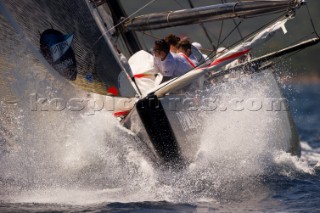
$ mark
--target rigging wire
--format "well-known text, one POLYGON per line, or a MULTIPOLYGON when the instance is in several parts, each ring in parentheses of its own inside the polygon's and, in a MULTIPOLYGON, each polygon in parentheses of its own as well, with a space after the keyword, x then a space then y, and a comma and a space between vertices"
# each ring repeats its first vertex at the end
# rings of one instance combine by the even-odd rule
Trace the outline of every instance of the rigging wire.
MULTIPOLYGON (((224 24, 224 22, 222 19, 218 41, 218 46, 225 42, 226 39, 236 30, 238 30, 238 32, 241 38, 241 41, 238 41, 228 47, 229 48, 248 38, 252 35, 257 32, 261 29, 277 20, 287 14, 287 10, 285 13, 271 21, 265 25, 249 34, 248 36, 243 37, 239 29, 240 24, 243 22, 243 19, 238 23, 233 19, 235 26, 225 38, 220 42, 222 35, 223 28, 224 24)), ((112 28, 108 30, 108 31, 118 26, 140 11, 145 8, 149 5, 156 1, 157 0, 153 0, 148 3, 133 13, 125 19, 123 20, 112 28)), ((307 8, 311 23, 314 30, 314 33, 320 38, 316 30, 307 4, 307 8)), ((151 34, 144 31, 142 32, 145 36, 146 35, 155 39, 159 39, 159 38, 151 34)), ((215 52, 215 48, 214 50, 210 51, 209 57, 213 56, 211 54, 215 52)), ((192 8, 194 7, 191 0, 188 0, 190 5, 192 8)), ((176 0, 175 1, 180 7, 184 7, 176 0)), ((226 3, 228 1, 226 0, 221 0, 222 3, 226 3)), ((302 51, 300 50, 289 56, 291 56, 296 54, 296 53, 302 51)), ((209 38, 210 38, 208 34, 207 36, 209 38)), ((272 14, 272 13, 273 12, 269 13, 272 14)), ((255 15, 258 16, 260 15, 255 15)))
POLYGON ((289 58, 290 58, 295 55, 303 51, 307 48, 309 47, 305 47, 300 49, 292 53, 282 57, 280 57, 276 60, 271 63, 275 64, 279 64, 279 63, 284 61, 289 58))
MULTIPOLYGON (((220 31, 218 39, 217 47, 219 47, 221 43, 220 43, 222 32, 224 21, 223 19, 221 22, 220 29, 220 31)), ((224 0, 221 0, 221 3, 224 4, 224 0)))
MULTIPOLYGON (((200 25, 204 32, 211 45, 213 49, 214 50, 218 49, 216 48, 218 47, 214 46, 213 40, 211 38, 206 27, 205 27, 203 23, 198 24, 200 25)), ((192 0, 188 0, 189 4, 191 8, 194 8, 194 4, 193 4, 192 0)))
POLYGON ((281 57, 276 61, 273 62, 274 64, 278 64, 279 62, 283 62, 284 60, 289 58, 297 54, 307 48, 306 46, 305 48, 303 48, 292 53, 288 55, 287 56, 281 57))
MULTIPOLYGON (((306 5, 306 9, 309 16, 311 25, 313 29, 313 31, 310 35, 306 35, 296 41, 291 43, 290 45, 292 45, 297 42, 303 40, 311 35, 315 34, 319 39, 320 37, 316 30, 313 19, 312 18, 308 5, 307 3, 306 5)), ((285 59, 287 59, 293 56, 306 49, 308 47, 304 47, 306 48, 303 48, 294 52, 295 53, 292 53, 284 57, 280 57, 282 58, 274 62, 276 64, 285 59)))
POLYGON ((148 47, 144 38, 146 37, 144 36, 149 36, 151 38, 155 40, 157 40, 162 39, 158 37, 153 34, 151 30, 150 33, 148 33, 145 31, 140 31, 141 34, 142 32, 142 38, 143 44, 145 49, 148 49, 148 47))
MULTIPOLYGON (((263 28, 264 26, 255 31, 247 36, 244 37, 239 29, 240 23, 241 25, 244 19, 244 17, 238 24, 234 18, 232 19, 235 26, 225 38, 220 43, 222 31, 223 25, 223 20, 221 25, 219 37, 218 44, 217 46, 219 46, 224 43, 227 38, 236 30, 237 30, 241 38, 241 40, 230 46, 228 48, 235 45, 236 44, 242 41, 243 41, 251 35, 256 32, 263 28)), ((250 18, 265 16, 260 14, 258 15, 250 16, 250 18)), ((271 15, 273 14, 277 14, 280 12, 270 12, 267 14, 271 15)), ((227 0, 221 0, 222 3, 227 3, 227 0)), ((281 16, 275 19, 276 20, 283 16, 282 14, 281 16)), ((289 11, 282 11, 286 13, 283 14, 285 14, 289 11)), ((274 21, 273 19, 270 23, 272 23, 274 21)), ((238 0, 238 2, 241 2, 241 0, 238 0)), ((267 26, 269 23, 264 25, 267 26)))
POLYGON ((308 4, 306 4, 307 11, 310 19, 311 24, 313 28, 314 32, 317 36, 319 39, 320 37, 316 30, 312 17, 309 9, 308 4))
POLYGON ((233 19, 233 22, 236 27, 237 30, 240 36, 241 40, 243 40, 243 36, 239 28, 237 27, 239 26, 235 19, 233 19))
POLYGON ((224 20, 221 21, 221 22, 219 35, 217 45, 217 47, 219 47, 221 43, 220 42, 222 34, 224 24, 224 20))
MULTIPOLYGON (((229 33, 221 42, 222 43, 217 44, 220 46, 223 42, 224 43, 226 39, 228 39, 231 34, 238 28, 243 21, 242 19, 229 33)), ((241 41, 242 41, 245 39, 242 37, 241 41)))
POLYGON ((117 24, 112 27, 102 34, 93 45, 94 47, 100 39, 109 32, 125 22, 130 19, 130 18, 138 13, 156 1, 158 0, 152 0, 150 1, 146 4, 142 6, 142 7, 135 11, 127 17, 122 20, 117 24))
POLYGON ((174 0, 176 3, 177 4, 182 8, 184 8, 184 7, 178 0, 174 0))
MULTIPOLYGON (((238 29, 238 24, 234 18, 233 19, 232 18, 233 22, 237 29, 239 35, 241 39, 242 40, 243 40, 243 36, 239 28, 238 29)), ((220 0, 224 3, 227 3, 229 1, 225 0, 220 0)), ((242 1, 237 1, 240 2, 242 1)))
POLYGON ((310 36, 311 35, 316 34, 313 32, 311 32, 310 35, 306 35, 302 37, 299 39, 297 39, 297 40, 290 43, 289 46, 293 45, 298 42, 300 42, 304 40, 310 36))
MULTIPOLYGON (((206 36, 214 51, 216 50, 216 46, 215 46, 213 41, 207 29, 203 23, 199 23, 199 24, 204 32, 206 36)), ((195 8, 193 3, 192 0, 188 0, 188 1, 190 8, 195 8)), ((176 3, 177 4, 183 9, 185 8, 178 0, 174 0, 176 3)))
MULTIPOLYGON (((252 32, 243 38, 242 41, 238 41, 227 47, 230 48, 235 46, 244 40, 248 39, 254 35, 256 33, 265 28, 273 23, 286 17, 290 16, 295 12, 293 11, 284 11, 284 13, 267 23, 256 30, 252 32)), ((296 54, 300 52, 305 49, 307 48, 305 47, 301 49, 294 52, 295 53, 290 54, 287 56, 283 57, 276 62, 273 63, 278 63, 284 59, 282 58, 286 58, 291 57, 296 54)), ((307 7, 311 23, 314 30, 313 34, 314 33, 320 38, 318 33, 316 31, 311 15, 308 7, 307 7)), ((245 19, 242 19, 234 29, 228 35, 221 43, 223 43, 234 31, 243 21, 245 19)), ((222 28, 220 31, 219 40, 218 44, 219 44, 221 37, 222 32, 222 28)), ((209 56, 209 58, 211 58, 211 55, 216 51, 212 51, 209 56)), ((249 16, 252 17, 257 17, 262 15, 257 15, 255 16, 249 16)), ((168 85, 171 81, 169 81, 164 85, 168 85)), ((200 67, 204 64, 201 64, 196 67, 200 67)), ((177 77, 176 76, 176 80, 180 78, 181 76, 177 77)), ((277 14, 272 12, 271 12, 268 14, 277 14)), ((223 25, 223 20, 222 23, 221 25, 223 25)), ((212 57, 213 57, 217 54, 215 54, 212 57)))
POLYGON ((150 5, 156 1, 158 0, 151 0, 151 1, 144 5, 140 8, 131 14, 127 17, 122 20, 117 24, 113 26, 113 27, 108 30, 108 33, 111 29, 112 30, 122 24, 133 16, 135 15, 150 5))
MULTIPOLYGON (((244 37, 243 40, 244 40, 248 39, 261 30, 265 28, 273 23, 274 23, 280 19, 285 17, 289 14, 287 12, 283 14, 282 14, 276 18, 267 23, 251 33, 244 37)), ((220 44, 222 44, 236 29, 243 21, 245 19, 242 19, 238 24, 238 26, 234 27, 231 31, 224 39, 220 44)), ((227 49, 229 49, 237 45, 243 41, 240 40, 228 46, 227 49)), ((214 51, 213 51, 207 56, 210 58, 212 58, 216 56, 218 54, 214 51)), ((201 66, 200 64, 199 66, 201 66)))
MULTIPOLYGON (((275 63, 279 63, 279 62, 284 60, 285 59, 289 58, 306 49, 308 47, 303 47, 305 48, 302 48, 293 52, 293 53, 287 55, 279 58, 279 59, 273 62, 273 63, 277 64, 275 63)), ((291 43, 290 45, 289 43, 289 46, 293 45, 299 42, 299 41, 303 41, 304 40, 311 35, 314 34, 313 32, 309 35, 307 35, 302 37, 296 41, 291 43)))
MULTIPOLYGON (((243 40, 247 40, 248 39, 258 32, 265 28, 273 23, 274 23, 283 18, 287 16, 288 14, 287 12, 282 14, 281 15, 267 23, 256 30, 252 32, 246 36, 245 36, 243 40)), ((238 41, 236 42, 235 42, 229 46, 227 47, 230 48, 231 48, 235 46, 241 42, 243 41, 238 41)))
POLYGON ((156 36, 151 33, 147 33, 146 31, 142 31, 140 32, 144 35, 146 35, 156 40, 162 39, 161 38, 156 36))

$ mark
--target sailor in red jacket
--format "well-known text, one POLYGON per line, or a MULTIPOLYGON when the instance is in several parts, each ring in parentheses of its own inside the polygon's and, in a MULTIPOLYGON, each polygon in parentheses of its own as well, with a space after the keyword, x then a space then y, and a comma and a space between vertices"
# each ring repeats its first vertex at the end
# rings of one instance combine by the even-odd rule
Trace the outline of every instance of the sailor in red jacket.
POLYGON ((189 40, 184 39, 184 40, 179 41, 177 45, 178 54, 184 58, 187 62, 188 63, 194 68, 199 65, 199 61, 197 59, 192 53, 191 48, 192 46, 189 40))

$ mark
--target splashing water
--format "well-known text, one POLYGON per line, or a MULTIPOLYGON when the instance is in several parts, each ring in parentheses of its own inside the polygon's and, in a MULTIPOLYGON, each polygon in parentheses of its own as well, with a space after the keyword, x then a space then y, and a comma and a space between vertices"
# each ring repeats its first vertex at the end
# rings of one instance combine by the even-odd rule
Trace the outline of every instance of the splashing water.
MULTIPOLYGON (((42 112, 30 113, 26 109, 18 111, 14 128, 20 131, 13 131, 16 138, 15 144, 1 157, 0 171, 1 200, 8 202, 47 203, 60 203, 88 205, 93 203, 120 202, 157 201, 166 200, 172 202, 225 202, 250 200, 255 199, 262 200, 269 195, 268 186, 264 183, 267 176, 272 175, 282 175, 290 177, 296 174, 314 174, 314 167, 308 164, 308 157, 304 155, 300 159, 278 150, 275 141, 280 140, 276 135, 270 136, 268 125, 272 122, 268 113, 255 114, 255 118, 251 120, 252 112, 217 111, 208 118, 201 139, 201 145, 196 161, 183 171, 166 171, 157 169, 145 154, 148 150, 134 135, 119 125, 118 121, 108 111, 101 111, 93 115, 89 115, 83 112, 79 114, 73 114, 69 112, 42 112)), ((229 98, 234 95, 245 97, 250 97, 266 92, 265 88, 258 88, 250 93, 238 85, 236 94, 227 87, 218 91, 224 93, 223 98, 229 98)), ((305 152, 310 151, 310 147, 303 143, 305 152)), ((317 161, 320 157, 314 154, 312 160, 317 161)), ((0 126, 11 127, 4 122, 0 126)))
MULTIPOLYGON (((185 202, 221 202, 240 201, 256 199, 261 200, 268 196, 270 190, 264 179, 270 175, 282 175, 290 177, 300 173, 313 175, 319 166, 320 156, 304 143, 304 152, 301 159, 279 151, 278 145, 286 136, 280 129, 277 135, 271 133, 278 129, 281 123, 275 115, 273 120, 268 112, 218 110, 211 114, 206 120, 196 161, 183 171, 166 171, 156 168, 148 156, 148 151, 143 143, 134 135, 119 125, 117 120, 108 111, 102 111, 92 114, 85 112, 55 111, 31 111, 30 94, 36 93, 40 97, 51 99, 59 96, 67 100, 73 97, 87 97, 88 94, 78 90, 54 73, 45 61, 20 42, 11 47, 6 63, 10 68, 6 74, 6 81, 17 102, 12 104, 1 100, 0 128, 1 132, 0 161, 0 200, 4 202, 21 203, 61 203, 85 205, 94 203, 156 201, 185 202), (312 165, 307 164, 312 159, 312 165)), ((227 86, 217 87, 211 94, 221 94, 221 103, 234 97, 249 98, 269 93, 267 84, 254 83, 248 91, 246 79, 227 86)), ((93 101, 102 97, 89 94, 93 101)))

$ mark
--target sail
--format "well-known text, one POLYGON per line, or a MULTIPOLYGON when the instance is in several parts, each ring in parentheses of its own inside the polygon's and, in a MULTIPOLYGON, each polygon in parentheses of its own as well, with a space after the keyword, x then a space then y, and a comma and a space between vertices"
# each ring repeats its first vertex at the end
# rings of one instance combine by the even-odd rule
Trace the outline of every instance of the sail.
POLYGON ((285 12, 290 10, 295 7, 300 5, 304 2, 301 0, 279 0, 275 1, 241 1, 207 6, 189 9, 185 9, 176 11, 171 11, 158 13, 154 13, 143 15, 133 18, 129 20, 125 23, 125 27, 130 30, 135 30, 142 31, 156 29, 166 28, 176 26, 200 23, 219 20, 235 18, 247 18, 254 17, 258 15, 273 13, 278 12, 285 12))
MULTIPOLYGON (((41 0, 26 0, 22 1, 14 0, 0 2, 2 17, 1 42, 8 43, 11 37, 9 28, 13 28, 15 33, 24 41, 29 43, 35 49, 41 53, 54 70, 74 84, 88 91, 106 95, 129 97, 134 97, 137 93, 125 67, 124 57, 117 49, 111 41, 111 30, 110 33, 106 27, 112 27, 103 22, 101 18, 101 7, 99 12, 95 6, 84 0, 71 1, 67 0, 57 0, 53 1, 41 0), (6 19, 11 19, 8 23, 6 19)), ((106 9, 104 13, 105 23, 109 17, 112 21, 112 16, 106 9)), ((103 7, 107 9, 108 5, 104 4, 103 7)))

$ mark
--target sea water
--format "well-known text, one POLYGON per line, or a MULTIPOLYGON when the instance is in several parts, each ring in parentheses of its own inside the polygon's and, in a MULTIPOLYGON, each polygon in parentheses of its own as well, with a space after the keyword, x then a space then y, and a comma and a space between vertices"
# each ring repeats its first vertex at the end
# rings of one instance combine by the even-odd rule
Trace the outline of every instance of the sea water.
POLYGON ((120 126, 117 120, 107 111, 100 111, 93 115, 86 113, 79 115, 61 112, 58 116, 44 114, 31 117, 30 113, 21 109, 10 115, 12 106, 2 102, 1 110, 2 120, 1 124, 0 189, 0 212, 36 212, 40 211, 71 212, 87 211, 98 212, 108 211, 121 212, 275 212, 318 212, 320 208, 318 195, 320 191, 320 135, 319 114, 320 102, 319 97, 320 85, 287 85, 282 87, 288 101, 299 133, 302 147, 302 157, 298 158, 287 153, 274 150, 270 147, 253 146, 248 147, 255 139, 248 139, 250 135, 238 135, 236 146, 229 143, 234 140, 227 137, 213 144, 213 127, 206 127, 202 136, 201 146, 196 161, 183 170, 173 171, 159 169, 145 154, 147 150, 135 135, 120 126))
POLYGON ((84 94, 67 85, 49 66, 40 54, 37 48, 28 46, 28 39, 24 38, 23 34, 19 34, 17 39, 10 34, 11 44, 4 41, 0 47, 1 94, 13 94, 0 100, 0 212, 124 212, 295 212, 318 212, 320 208, 319 201, 320 185, 319 180, 320 140, 319 85, 302 85, 284 86, 283 90, 288 98, 299 133, 302 147, 302 157, 298 158, 270 147, 265 139, 270 137, 277 139, 276 135, 266 134, 271 127, 264 124, 266 117, 243 117, 244 124, 257 124, 255 129, 244 126, 227 125, 229 121, 240 122, 227 112, 214 115, 216 120, 207 120, 201 139, 201 145, 196 160, 185 169, 177 171, 159 169, 150 159, 146 147, 136 136, 119 125, 118 120, 108 111, 101 110, 95 111, 71 112, 58 107, 50 110, 44 105, 34 105, 39 100, 61 98, 67 101, 71 98, 83 98, 92 103, 100 98, 92 94, 84 94))

